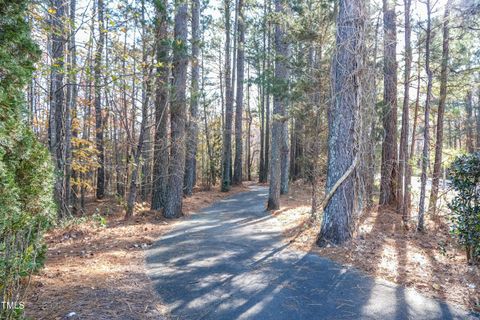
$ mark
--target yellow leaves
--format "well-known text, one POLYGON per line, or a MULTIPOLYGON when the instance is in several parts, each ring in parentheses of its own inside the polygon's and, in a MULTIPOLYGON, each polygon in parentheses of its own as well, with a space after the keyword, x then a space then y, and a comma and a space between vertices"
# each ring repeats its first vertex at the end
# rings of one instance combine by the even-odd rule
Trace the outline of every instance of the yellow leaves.
POLYGON ((48 9, 48 13, 53 15, 56 14, 57 10, 55 8, 51 7, 48 9))
POLYGON ((157 62, 155 65, 155 67, 160 68, 164 67, 164 63, 160 61, 161 62, 157 62))
POLYGON ((177 39, 176 42, 177 46, 178 46, 182 45, 183 41, 181 39, 177 39))
POLYGON ((35 12, 32 12, 31 14, 32 18, 36 21, 39 21, 40 22, 44 20, 44 17, 39 14, 35 12))
POLYGON ((122 27, 121 29, 120 27, 120 31, 124 33, 128 32, 127 31, 127 28, 126 27, 122 27))

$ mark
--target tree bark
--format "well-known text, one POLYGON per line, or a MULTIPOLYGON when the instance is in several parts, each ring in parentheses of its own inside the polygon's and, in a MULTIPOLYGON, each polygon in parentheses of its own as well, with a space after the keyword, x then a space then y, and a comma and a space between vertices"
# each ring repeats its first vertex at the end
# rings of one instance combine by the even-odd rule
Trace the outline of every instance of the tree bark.
MULTIPOLYGON (((262 46, 263 53, 261 56, 262 61, 260 75, 261 73, 261 81, 258 86, 258 88, 260 95, 260 142, 259 165, 259 182, 264 184, 267 180, 267 173, 268 167, 266 167, 266 157, 268 157, 268 153, 265 152, 266 144, 266 131, 268 130, 267 126, 265 122, 266 118, 266 85, 265 87, 266 79, 265 77, 266 73, 266 68, 267 36, 267 0, 265 0, 263 6, 264 6, 263 11, 262 36, 263 48, 262 46)), ((260 69, 260 62, 259 67, 260 69)))
POLYGON ((402 112, 402 122, 399 155, 399 167, 397 185, 397 209, 402 215, 404 222, 407 222, 408 213, 408 209, 406 205, 406 199, 410 196, 406 194, 409 193, 405 178, 407 174, 409 164, 408 163, 408 144, 409 122, 409 95, 412 57, 411 38, 411 24, 410 20, 411 0, 404 0, 405 42, 405 61, 404 84, 404 92, 402 112))
POLYGON ((432 215, 436 215, 436 209, 438 196, 439 182, 441 174, 442 161, 443 139, 444 117, 447 93, 448 70, 449 58, 449 16, 451 0, 447 0, 445 9, 443 27, 443 35, 442 58, 441 65, 440 88, 440 94, 437 118, 437 126, 434 167, 432 178, 432 185, 429 203, 429 211, 432 215))
MULTIPOLYGON (((71 70, 69 74, 70 76, 69 83, 70 90, 69 101, 71 113, 71 121, 70 126, 72 131, 72 137, 74 140, 78 139, 79 131, 78 123, 74 125, 74 121, 76 120, 78 115, 77 108, 78 87, 77 82, 77 74, 76 37, 76 0, 70 0, 70 37, 69 41, 70 65, 71 70)), ((73 159, 72 150, 70 149, 69 165, 71 169, 71 174, 73 182, 73 186, 71 188, 71 193, 72 213, 77 214, 79 210, 79 190, 78 185, 79 175, 77 171, 72 168, 72 161, 73 159)), ((69 142, 70 148, 74 147, 69 142)))
POLYGON ((95 117, 96 139, 96 146, 98 153, 98 159, 97 180, 96 199, 102 199, 105 195, 105 163, 104 140, 104 133, 101 96, 102 86, 102 56, 104 48, 104 35, 105 31, 104 20, 104 0, 98 0, 97 6, 98 14, 98 26, 99 38, 97 42, 97 47, 95 57, 94 79, 95 85, 95 117))
POLYGON ((57 206, 58 218, 64 218, 68 212, 68 201, 66 198, 66 156, 67 148, 65 138, 66 124, 68 120, 64 89, 64 83, 65 65, 64 61, 66 40, 65 37, 65 27, 64 23, 65 17, 65 4, 60 0, 53 0, 50 6, 56 10, 50 17, 50 22, 52 31, 51 38, 51 73, 50 94, 49 143, 50 151, 52 155, 56 172, 54 190, 54 195, 57 206))
POLYGON ((351 238, 355 212, 355 165, 357 161, 355 133, 359 121, 358 114, 360 108, 362 93, 362 84, 361 73, 364 63, 365 10, 363 1, 351 0, 340 0, 337 15, 336 50, 332 70, 332 104, 328 114, 329 124, 328 151, 328 171, 326 189, 328 195, 332 192, 324 211, 320 233, 317 241, 317 245, 324 246, 331 243, 336 245, 343 243, 351 238), (339 185, 340 179, 345 179, 339 185))
MULTIPOLYGON (((247 112, 248 116, 246 142, 246 167, 247 179, 248 181, 252 181, 251 169, 252 165, 251 141, 252 133, 252 127, 253 117, 250 102, 250 84, 248 84, 247 87, 247 112)), ((248 66, 247 71, 247 77, 249 80, 250 76, 250 69, 248 66)))
POLYGON ((235 126, 235 150, 234 171, 232 183, 237 185, 242 183, 242 164, 243 152, 242 137, 243 115, 243 101, 244 63, 245 32, 245 27, 244 25, 245 21, 243 4, 243 0, 238 0, 237 7, 238 20, 237 23, 238 40, 237 45, 237 78, 236 103, 235 126))
POLYGON ((145 0, 141 0, 141 13, 142 35, 142 72, 143 76, 142 83, 142 101, 141 122, 139 135, 137 145, 133 152, 134 162, 134 166, 130 183, 130 188, 127 203, 127 208, 125 218, 127 220, 133 215, 137 194, 137 182, 140 169, 140 160, 142 155, 147 127, 148 116, 149 92, 148 75, 147 71, 146 34, 145 9, 145 0))
POLYGON ((199 24, 200 12, 200 0, 193 0, 191 5, 192 15, 192 21, 191 25, 192 35, 192 54, 191 59, 192 63, 191 72, 191 86, 190 109, 190 120, 188 124, 188 138, 184 187, 184 194, 188 196, 192 195, 196 176, 196 161, 198 132, 198 117, 199 95, 199 79, 200 65, 199 61, 200 41, 200 28, 199 24))
POLYGON ((223 137, 222 167, 222 177, 221 192, 229 192, 231 185, 231 181, 232 137, 233 100, 233 94, 231 84, 231 78, 230 74, 231 70, 230 49, 230 9, 231 4, 230 0, 224 0, 225 12, 225 33, 226 37, 225 48, 225 91, 226 95, 225 102, 225 125, 223 137))
POLYGON ((159 210, 165 206, 168 177, 169 158, 168 139, 168 104, 169 70, 169 58, 167 1, 156 1, 156 56, 157 62, 156 75, 155 120, 154 151, 154 160, 153 169, 151 210, 159 210))
MULTIPOLYGON (((277 21, 275 25, 275 64, 274 87, 275 85, 274 98, 273 123, 272 128, 272 148, 270 162, 270 175, 269 194, 267 206, 267 210, 278 210, 280 206, 281 181, 282 169, 282 159, 284 131, 284 124, 287 120, 286 115, 286 101, 288 94, 288 84, 286 60, 288 53, 288 45, 285 38, 285 31, 283 25, 277 21)), ((284 0, 275 0, 275 13, 278 15, 285 14, 285 8, 286 4, 284 0)))
MULTIPOLYGON (((271 153, 270 155, 271 132, 271 111, 270 113, 271 105, 271 83, 270 74, 272 69, 271 62, 271 43, 272 39, 271 34, 271 23, 268 19, 267 28, 267 39, 266 62, 266 76, 264 80, 265 82, 265 129, 264 162, 265 174, 264 181, 267 182, 269 178, 268 176, 270 171, 270 161, 271 153)), ((270 16, 271 10, 271 0, 265 0, 268 4, 267 9, 267 15, 270 16)))
POLYGON ((417 230, 422 232, 424 229, 425 200, 426 192, 427 172, 429 161, 429 141, 430 137, 429 132, 429 127, 430 107, 432 91, 433 74, 430 68, 430 62, 431 28, 431 9, 430 0, 426 0, 427 10, 427 19, 426 40, 425 63, 425 68, 427 76, 427 90, 425 106, 424 122, 424 142, 422 156, 421 186, 420 194, 418 219, 417 230))
POLYGON ((175 45, 174 49, 172 74, 174 81, 174 85, 171 103, 171 153, 169 169, 169 178, 167 190, 167 198, 164 213, 165 218, 174 218, 182 215, 182 207, 183 185, 185 169, 185 145, 186 134, 185 130, 186 114, 186 85, 188 61, 187 48, 187 25, 188 7, 186 2, 181 0, 175 0, 175 7, 176 11, 175 18, 174 35, 175 45))
POLYGON ((476 151, 480 151, 480 90, 478 90, 477 105, 475 109, 476 109, 476 151))
POLYGON ((384 28, 384 107, 383 117, 384 135, 382 149, 381 182, 380 185, 380 205, 392 205, 396 204, 398 163, 397 154, 397 73, 396 50, 396 17, 394 5, 388 0, 383 0, 384 28))
POLYGON ((472 115, 473 111, 473 99, 472 92, 470 89, 468 92, 467 90, 466 103, 467 122, 466 125, 466 147, 468 152, 470 153, 474 152, 473 135, 473 119, 472 115))

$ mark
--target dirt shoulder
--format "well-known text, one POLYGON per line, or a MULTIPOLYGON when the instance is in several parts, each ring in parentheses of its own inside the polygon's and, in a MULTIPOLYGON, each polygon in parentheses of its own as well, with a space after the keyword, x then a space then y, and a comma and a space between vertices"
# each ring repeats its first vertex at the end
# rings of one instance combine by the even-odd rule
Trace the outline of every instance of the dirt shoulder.
POLYGON ((322 248, 317 247, 315 243, 319 230, 319 224, 311 219, 310 211, 311 199, 311 190, 303 184, 297 183, 292 185, 290 194, 282 197, 282 205, 281 209, 273 213, 283 225, 285 238, 294 248, 315 253, 329 258, 343 264, 355 267, 373 276, 382 278, 417 290, 431 297, 442 299, 480 312, 480 270, 478 266, 471 266, 467 264, 464 251, 458 247, 450 235, 446 216, 440 216, 435 222, 427 215, 427 232, 423 234, 416 232, 413 226, 414 220, 408 231, 403 227, 401 216, 392 209, 376 207, 362 216, 359 223, 358 230, 351 241, 343 246, 322 248))
MULTIPOLYGON (((46 235, 48 250, 45 268, 31 278, 30 285, 25 303, 27 316, 36 319, 63 319, 70 314, 69 319, 161 319, 169 317, 167 312, 158 299, 145 272, 144 255, 146 249, 178 220, 165 220, 159 212, 148 210, 148 204, 137 204, 135 216, 128 222, 123 221, 124 209, 115 198, 108 198, 102 201, 89 201, 86 212, 89 219, 80 220, 67 226, 55 228, 46 235)), ((197 192, 191 197, 184 199, 184 210, 186 217, 196 211, 232 194, 248 190, 246 186, 233 188, 229 193, 221 193, 218 189, 197 192)))

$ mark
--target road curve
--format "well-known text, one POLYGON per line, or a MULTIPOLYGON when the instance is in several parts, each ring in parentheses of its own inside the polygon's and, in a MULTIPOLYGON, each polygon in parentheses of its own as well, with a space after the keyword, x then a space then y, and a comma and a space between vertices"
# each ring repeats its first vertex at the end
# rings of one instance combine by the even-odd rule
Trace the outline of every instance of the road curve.
POLYGON ((179 221, 171 231, 164 235, 148 250, 146 259, 148 273, 162 301, 169 309, 171 319, 396 319, 479 319, 475 315, 455 306, 426 297, 413 290, 404 288, 385 281, 372 278, 357 271, 316 255, 292 250, 281 240, 281 229, 279 223, 264 210, 268 190, 263 187, 252 187, 251 191, 234 195, 218 202, 184 220, 179 221))

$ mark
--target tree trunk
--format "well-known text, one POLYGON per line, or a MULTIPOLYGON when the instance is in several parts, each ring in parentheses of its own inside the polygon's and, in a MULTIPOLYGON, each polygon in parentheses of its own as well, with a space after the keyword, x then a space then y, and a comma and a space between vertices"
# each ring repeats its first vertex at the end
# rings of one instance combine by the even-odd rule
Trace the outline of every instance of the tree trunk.
POLYGON ((410 81, 412 57, 411 40, 411 31, 410 16, 411 0, 404 0, 405 12, 404 11, 405 27, 405 61, 404 84, 404 92, 402 112, 402 122, 399 155, 399 167, 397 185, 397 209, 402 215, 404 222, 406 222, 408 215, 407 208, 405 204, 408 197, 410 196, 406 194, 410 192, 406 185, 406 177, 408 169, 408 144, 409 122, 409 97, 410 81))
MULTIPOLYGON (((271 23, 272 22, 268 21, 267 26, 267 39, 266 62, 266 66, 267 78, 264 79, 266 88, 265 89, 265 100, 266 98, 265 107, 265 133, 264 158, 265 164, 264 162, 265 173, 264 182, 268 182, 268 177, 270 170, 270 156, 271 158, 270 149, 270 145, 271 141, 270 134, 271 133, 270 116, 271 112, 270 111, 271 101, 270 97, 271 91, 270 92, 271 84, 270 85, 271 80, 269 76, 272 68, 271 63, 271 23)), ((268 4, 268 9, 267 13, 270 17, 271 9, 271 1, 267 0, 268 4)))
MULTIPOLYGON (((248 119, 247 126, 246 147, 247 151, 246 156, 246 167, 247 179, 248 181, 252 181, 251 168, 252 170, 252 158, 251 145, 252 129, 253 117, 250 102, 250 85, 247 85, 247 105, 248 119)), ((249 67, 247 73, 247 78, 249 78, 249 67)))
POLYGON ((380 205, 392 205, 396 204, 398 163, 397 158, 397 73, 396 50, 396 17, 394 4, 390 3, 390 0, 383 0, 384 28, 384 107, 383 116, 384 136, 382 148, 381 182, 380 185, 380 205))
POLYGON ((237 78, 236 103, 235 126, 235 150, 234 171, 232 183, 237 185, 242 183, 242 160, 243 154, 242 137, 243 115, 243 96, 244 68, 245 27, 244 25, 245 21, 243 4, 243 0, 238 0, 237 7, 238 20, 237 23, 238 40, 237 47, 237 78))
MULTIPOLYGON (((315 64, 318 70, 321 70, 322 66, 323 49, 322 41, 316 50, 316 65, 314 62, 314 51, 312 47, 311 52, 309 55, 310 63, 309 71, 313 80, 314 78, 318 83, 314 84, 318 92, 315 96, 310 98, 310 103, 315 109, 315 118, 313 124, 313 131, 314 137, 318 137, 321 133, 321 128, 323 112, 321 102, 322 104, 323 80, 315 74, 315 64)), ((319 158, 324 145, 320 139, 314 139, 311 148, 312 165, 310 175, 311 175, 312 193, 311 216, 316 218, 321 206, 321 192, 323 188, 321 185, 321 171, 319 158)), ((293 146, 291 146, 292 150, 293 146)))
MULTIPOLYGON (((74 120, 78 117, 77 106, 78 89, 77 80, 77 74, 76 37, 76 25, 75 21, 76 15, 76 0, 70 0, 70 41, 69 47, 70 57, 70 91, 69 101, 71 113, 71 121, 70 125, 72 130, 72 137, 74 140, 78 139, 79 130, 78 123, 74 125, 74 120)), ((71 190, 71 196, 72 210, 73 214, 77 214, 79 210, 79 190, 78 186, 79 174, 76 170, 72 169, 71 172, 73 183, 71 190)), ((72 163, 73 157, 72 152, 70 152, 69 163, 70 168, 72 168, 72 163)))
POLYGON ((476 114, 476 151, 480 151, 480 91, 479 89, 478 94, 477 101, 476 114))
MULTIPOLYGON (((265 183, 267 179, 266 156, 265 150, 266 144, 265 146, 266 141, 265 134, 267 128, 265 123, 266 103, 266 88, 265 84, 266 80, 265 78, 266 70, 266 58, 267 46, 266 42, 267 38, 267 25, 266 21, 267 17, 267 0, 264 0, 264 9, 262 34, 263 48, 262 46, 263 53, 261 56, 262 60, 262 64, 260 73, 261 75, 261 81, 258 86, 260 102, 260 142, 259 165, 259 183, 265 183)), ((260 69, 260 62, 259 67, 260 69)))
POLYGON ((444 116, 447 93, 448 70, 449 54, 449 13, 451 0, 447 0, 445 9, 443 27, 443 42, 441 66, 440 87, 440 94, 437 118, 437 130, 436 137, 435 156, 433 173, 432 178, 432 185, 429 203, 429 211, 434 216, 436 213, 437 200, 438 196, 439 182, 441 174, 442 159, 443 139, 444 116))
POLYGON ((104 134, 101 95, 103 81, 102 80, 102 55, 104 47, 104 34, 105 30, 104 21, 104 4, 103 0, 98 0, 98 27, 99 37, 95 57, 95 68, 94 72, 95 92, 95 117, 96 139, 96 146, 98 153, 98 164, 99 166, 97 170, 97 184, 96 195, 97 199, 102 199, 105 195, 105 163, 104 140, 104 134))
POLYGON ((431 34, 431 11, 430 0, 427 0, 426 4, 427 6, 427 19, 426 40, 425 63, 425 68, 427 76, 427 92, 426 96, 424 120, 425 121, 424 128, 424 141, 422 156, 421 188, 420 194, 419 209, 417 229, 419 231, 423 231, 424 229, 425 200, 426 192, 427 172, 429 161, 429 127, 430 107, 432 91, 433 74, 430 68, 430 56, 431 34))
POLYGON ((233 94, 231 86, 231 78, 230 73, 231 69, 230 50, 230 9, 231 4, 230 0, 224 0, 225 12, 225 32, 226 36, 225 49, 225 89, 226 93, 225 116, 225 124, 223 140, 222 165, 222 177, 221 192, 227 192, 230 190, 231 182, 232 137, 233 100, 233 94))
POLYGON ((336 52, 333 60, 332 75, 333 100, 329 113, 328 164, 328 171, 326 188, 327 194, 331 194, 324 211, 320 233, 317 242, 320 246, 343 243, 351 238, 355 212, 355 176, 354 172, 357 154, 357 148, 355 138, 355 130, 358 126, 359 119, 357 114, 360 110, 362 91, 361 71, 364 64, 364 50, 365 10, 363 1, 351 0, 340 0, 338 10, 337 21, 336 52))
POLYGON ((185 130, 186 114, 186 85, 188 61, 187 48, 187 26, 188 8, 187 3, 181 0, 175 0, 175 6, 176 10, 174 32, 175 45, 174 49, 172 74, 174 81, 174 85, 171 103, 171 153, 169 171, 169 178, 167 190, 167 199, 164 211, 164 215, 167 219, 182 216, 182 207, 183 185, 185 169, 185 142, 186 134, 185 130))
POLYGON ((198 141, 198 116, 199 94, 199 77, 200 65, 199 61, 200 41, 200 28, 199 24, 200 12, 200 0, 193 0, 191 5, 192 15, 192 22, 191 26, 192 34, 192 49, 191 86, 190 109, 190 120, 188 124, 188 140, 186 160, 186 166, 184 186, 184 194, 188 196, 192 195, 195 183, 196 169, 197 139, 198 141))
POLYGON ((154 154, 153 174, 152 183, 152 193, 151 210, 159 210, 165 206, 168 177, 169 158, 168 139, 168 105, 169 71, 169 58, 167 1, 156 1, 156 13, 157 17, 156 34, 157 41, 156 48, 156 56, 157 60, 156 79, 155 117, 154 154))
POLYGON ((133 215, 137 194, 137 181, 141 166, 140 165, 140 160, 142 155, 147 127, 148 116, 149 92, 148 73, 146 72, 147 68, 146 35, 145 8, 145 0, 141 0, 141 13, 142 35, 142 73, 143 77, 142 82, 142 105, 140 130, 136 150, 134 148, 134 167, 133 167, 129 193, 127 201, 127 208, 125 218, 127 220, 133 215))
MULTIPOLYGON (((365 190, 366 207, 372 207, 374 203, 373 198, 375 187, 376 161, 376 156, 375 151, 377 142, 376 139, 375 134, 377 123, 377 118, 372 113, 370 121, 369 136, 373 138, 368 138, 364 149, 365 151, 365 167, 366 173, 364 190, 365 190)), ((366 92, 369 92, 366 97, 365 105, 370 107, 372 110, 376 110, 377 102, 377 91, 378 85, 377 68, 378 52, 380 20, 381 16, 379 13, 375 26, 374 33, 372 59, 368 62, 369 66, 368 66, 372 71, 368 72, 366 76, 366 92)))
POLYGON ((64 23, 65 17, 65 4, 59 0, 54 0, 51 4, 55 11, 50 18, 52 31, 51 38, 51 72, 50 95, 49 144, 55 167, 56 172, 54 190, 54 196, 58 206, 58 218, 64 218, 68 212, 68 202, 66 198, 66 154, 67 148, 65 138, 66 123, 68 118, 64 91, 64 82, 65 66, 64 62, 66 38, 65 37, 65 27, 64 23))
MULTIPOLYGON (((286 60, 288 53, 288 45, 285 38, 285 30, 279 21, 275 25, 275 81, 275 88, 272 133, 272 147, 270 165, 270 174, 269 195, 268 199, 267 210, 278 210, 280 206, 280 201, 281 185, 283 148, 284 130, 284 125, 287 121, 286 114, 286 102, 288 95, 288 84, 286 60)), ((280 15, 285 14, 285 0, 275 0, 275 14, 280 15)))
POLYGON ((473 101, 472 92, 470 89, 467 93, 466 100, 466 111, 467 115, 466 132, 467 137, 466 142, 467 151, 470 153, 474 152, 473 137, 473 119, 472 115, 473 109, 473 101))

